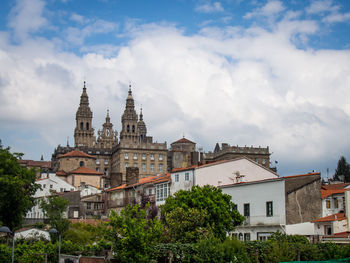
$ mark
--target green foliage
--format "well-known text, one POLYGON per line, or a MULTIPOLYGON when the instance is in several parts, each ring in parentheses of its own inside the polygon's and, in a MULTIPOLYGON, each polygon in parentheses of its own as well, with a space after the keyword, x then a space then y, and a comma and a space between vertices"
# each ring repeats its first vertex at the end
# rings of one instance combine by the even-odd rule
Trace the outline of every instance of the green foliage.
POLYGON ((11 262, 11 252, 12 252, 10 247, 5 244, 0 244, 0 262, 11 262))
POLYGON ((180 263, 194 262, 193 259, 196 252, 196 244, 169 243, 167 245, 166 243, 163 243, 156 245, 153 247, 153 251, 152 255, 154 260, 157 260, 157 262, 167 262, 167 261, 170 257, 172 258, 172 262, 177 263, 182 262, 180 263))
POLYGON ((35 170, 26 168, 19 165, 18 158, 22 155, 18 154, 10 154, 10 148, 3 148, 0 143, 0 217, 0 221, 2 224, 7 226, 12 230, 21 226, 24 216, 32 207, 35 203, 33 196, 40 185, 35 184, 36 176, 35 170))
POLYGON ((196 262, 208 262, 219 263, 223 262, 242 263, 247 263, 251 262, 247 252, 244 246, 244 244, 236 239, 227 238, 223 242, 219 239, 215 238, 211 238, 206 240, 201 240, 197 245, 197 252, 194 258, 196 262))
POLYGON ((347 162, 344 156, 341 156, 338 162, 337 167, 335 171, 334 178, 335 179, 339 180, 340 179, 339 176, 342 175, 344 176, 344 181, 346 182, 350 182, 350 166, 347 162))
POLYGON ((48 196, 46 201, 43 199, 40 204, 40 206, 42 209, 46 217, 48 217, 50 224, 53 228, 56 228, 61 234, 62 236, 68 230, 69 226, 69 220, 63 218, 63 213, 67 210, 68 204, 69 204, 67 200, 63 198, 56 195, 52 195, 54 196, 48 196))
POLYGON ((212 233, 212 230, 205 225, 205 224, 208 219, 208 215, 206 210, 201 210, 194 208, 189 208, 186 212, 182 207, 178 207, 173 210, 165 214, 166 229, 165 240, 172 243, 176 242, 185 243, 196 243, 199 239, 207 237, 212 233))
POLYGON ((113 249, 116 254, 115 257, 122 262, 149 262, 151 258, 152 247, 158 243, 162 234, 162 223, 156 218, 148 220, 146 211, 148 207, 141 209, 138 204, 134 206, 129 206, 122 210, 120 215, 113 211, 109 217, 112 237, 113 249))
POLYGON ((207 230, 211 229, 214 236, 224 240, 226 237, 226 233, 232 231, 234 227, 241 224, 244 219, 234 207, 234 203, 231 202, 231 196, 222 193, 221 189, 207 185, 203 187, 195 186, 189 191, 181 190, 175 193, 174 196, 167 197, 165 204, 161 206, 161 210, 165 219, 169 213, 180 207, 186 212, 193 208, 203 212, 204 210, 207 215, 206 219, 203 225, 207 230))

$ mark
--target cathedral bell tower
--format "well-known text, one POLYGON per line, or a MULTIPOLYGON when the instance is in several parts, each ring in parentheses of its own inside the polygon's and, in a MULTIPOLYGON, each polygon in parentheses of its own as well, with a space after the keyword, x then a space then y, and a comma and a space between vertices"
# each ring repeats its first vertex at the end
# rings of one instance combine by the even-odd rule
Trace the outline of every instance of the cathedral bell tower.
POLYGON ((96 138, 95 140, 94 130, 92 127, 92 119, 93 115, 91 110, 89 106, 89 101, 88 96, 86 90, 86 84, 84 80, 84 85, 82 94, 80 98, 80 104, 76 113, 76 125, 74 133, 75 147, 93 147, 95 144, 96 138))
POLYGON ((114 131, 113 128, 113 124, 110 122, 109 111, 108 109, 105 122, 102 127, 102 130, 99 130, 98 132, 97 147, 103 149, 110 149, 118 143, 117 136, 117 131, 114 131))
POLYGON ((138 126, 138 116, 135 110, 134 105, 134 100, 132 96, 131 85, 129 85, 128 98, 127 96, 126 102, 126 106, 124 112, 122 116, 122 129, 120 133, 120 139, 121 141, 126 140, 135 141, 139 141, 140 136, 138 126))

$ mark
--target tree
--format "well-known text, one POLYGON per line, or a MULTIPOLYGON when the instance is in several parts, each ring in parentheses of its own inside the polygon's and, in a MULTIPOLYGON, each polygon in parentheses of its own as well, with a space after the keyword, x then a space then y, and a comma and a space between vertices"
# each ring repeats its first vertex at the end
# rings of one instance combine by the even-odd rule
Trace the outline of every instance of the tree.
POLYGON ((197 209, 200 211, 205 211, 206 215, 203 225, 207 230, 211 230, 214 236, 223 240, 225 239, 227 232, 234 230, 235 226, 239 225, 243 222, 244 218, 235 208, 234 204, 231 200, 231 196, 222 193, 222 189, 212 186, 207 185, 202 187, 195 186, 189 191, 181 190, 175 193, 174 196, 167 197, 165 204, 161 208, 161 212, 163 213, 165 220, 165 224, 167 224, 166 219, 171 212, 180 207, 186 212, 190 211, 190 209, 197 209))
POLYGON ((148 207, 142 210, 138 204, 134 206, 127 206, 119 215, 114 211, 111 212, 110 219, 111 232, 112 236, 113 249, 115 253, 115 257, 121 262, 149 262, 152 257, 153 246, 158 243, 161 237, 163 228, 159 218, 147 219, 147 215, 146 211, 148 207))
POLYGON ((347 162, 344 156, 341 156, 338 162, 337 169, 335 170, 334 179, 340 180, 339 176, 342 175, 344 176, 344 181, 346 182, 350 182, 350 166, 347 162))
POLYGON ((18 159, 23 154, 16 153, 12 154, 9 147, 3 148, 0 140, 0 224, 7 225, 10 229, 14 229, 20 227, 24 218, 26 213, 34 206, 35 200, 33 196, 40 185, 35 183, 36 177, 35 169, 30 169, 20 166, 18 159))
POLYGON ((48 217, 50 224, 53 228, 55 228, 62 234, 63 234, 68 230, 69 226, 69 220, 64 218, 63 217, 63 213, 66 212, 69 202, 65 199, 61 197, 56 195, 52 195, 47 197, 41 201, 40 206, 42 209, 46 217, 48 217))

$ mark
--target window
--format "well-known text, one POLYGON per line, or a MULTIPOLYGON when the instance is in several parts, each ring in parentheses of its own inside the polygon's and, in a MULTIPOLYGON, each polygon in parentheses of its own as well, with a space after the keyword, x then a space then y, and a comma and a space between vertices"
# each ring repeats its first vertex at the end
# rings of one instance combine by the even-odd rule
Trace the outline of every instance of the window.
POLYGON ((262 241, 267 241, 272 234, 272 233, 267 232, 263 233, 265 232, 261 232, 257 233, 257 240, 262 241))
POLYGON ((136 126, 132 125, 132 130, 133 134, 135 131, 135 127, 136 126))
POLYGON ((98 203, 94 203, 94 209, 97 210, 98 210, 98 203))
POLYGON ((160 171, 158 172, 162 172, 163 170, 163 164, 159 164, 158 170, 160 171))
POLYGON ((255 158, 255 162, 258 163, 258 158, 255 158))
POLYGON ((125 166, 125 168, 129 167, 129 165, 126 161, 125 166))
POLYGON ((156 159, 154 158, 154 154, 151 154, 150 157, 151 161, 152 160, 156 159))
POLYGON ((137 163, 135 162, 133 165, 133 167, 138 167, 137 163))
POLYGON ((87 121, 86 126, 86 130, 89 130, 89 123, 87 121))
POLYGON ((250 233, 244 233, 244 241, 250 241, 250 233))
POLYGON ((60 192, 63 192, 65 190, 62 188, 60 188, 60 192))
POLYGON ((244 204, 244 216, 250 216, 250 205, 251 204, 248 203, 244 204))
POLYGON ((98 167, 96 167, 96 171, 99 172, 100 170, 100 168, 98 167))
POLYGON ((143 153, 142 156, 142 160, 146 160, 146 154, 143 153))
POLYGON ((334 206, 335 208, 339 208, 339 206, 338 199, 336 198, 334 198, 334 206))
POLYGON ((87 209, 91 209, 91 203, 89 202, 87 202, 87 209))
POLYGON ((266 160, 264 159, 262 159, 262 164, 266 164, 266 160))
POLYGON ((80 125, 80 130, 83 130, 83 122, 81 122, 80 125))
POLYGON ((83 165, 84 167, 84 162, 82 161, 81 160, 79 164, 81 168, 83 165))
POLYGON ((105 165, 108 165, 108 159, 105 159, 104 162, 105 165))
POLYGON ((152 195, 152 189, 149 189, 149 195, 152 195))
POLYGON ((43 188, 46 188, 46 184, 45 185, 44 183, 43 188))
POLYGON ((330 209, 329 208, 331 207, 331 203, 329 199, 327 199, 326 202, 326 208, 330 209))
POLYGON ((159 154, 159 160, 163 160, 163 155, 161 154, 159 154))
POLYGON ((127 158, 128 160, 128 153, 126 153, 124 155, 126 160, 127 158))
POLYGON ((169 195, 170 193, 170 189, 168 185, 168 183, 163 183, 165 184, 161 184, 157 185, 156 192, 157 190, 157 201, 161 201, 166 199, 169 195))
POLYGON ((138 159, 138 154, 136 153, 133 154, 133 159, 136 160, 138 159))
POLYGON ((53 187, 52 183, 51 185, 50 183, 50 189, 54 188, 53 187))
POLYGON ((104 175, 107 176, 108 176, 108 168, 104 168, 104 175))
POLYGON ((273 215, 273 203, 272 201, 268 201, 267 203, 266 201, 266 216, 268 217, 272 217, 273 215))
POLYGON ((96 159, 96 164, 99 165, 100 163, 100 159, 96 159))
POLYGON ((189 172, 185 173, 185 181, 189 181, 189 173, 187 173, 189 172))
POLYGON ((127 125, 127 132, 130 132, 130 127, 131 126, 127 125))
POLYGON ((144 162, 142 165, 142 171, 145 172, 146 172, 146 164, 144 162))
POLYGON ((175 182, 179 182, 179 174, 175 174, 175 182))
POLYGON ((154 164, 151 164, 150 167, 150 171, 153 172, 155 171, 155 167, 154 164))

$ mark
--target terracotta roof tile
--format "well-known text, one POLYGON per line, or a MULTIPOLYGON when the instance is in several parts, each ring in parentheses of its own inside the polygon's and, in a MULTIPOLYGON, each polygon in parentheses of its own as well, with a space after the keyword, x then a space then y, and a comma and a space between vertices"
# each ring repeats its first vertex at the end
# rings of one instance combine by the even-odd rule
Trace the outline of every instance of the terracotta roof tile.
POLYGON ((68 174, 65 172, 66 171, 60 170, 56 172, 56 175, 59 176, 65 176, 68 174))
POLYGON ((319 218, 315 220, 311 221, 312 222, 314 223, 319 222, 328 222, 337 221, 341 221, 345 219, 346 219, 345 214, 343 213, 339 213, 335 214, 321 218, 319 218))
POLYGON ((350 183, 340 183, 336 184, 332 184, 326 185, 322 185, 322 188, 327 190, 338 189, 343 189, 350 185, 350 183))
POLYGON ((172 143, 171 144, 171 145, 177 143, 188 143, 195 144, 195 143, 189 140, 184 137, 172 143))
POLYGON ((136 186, 141 185, 148 183, 154 183, 152 184, 158 183, 170 181, 171 179, 170 173, 166 174, 162 174, 150 177, 140 178, 138 182, 138 183, 133 184, 129 185, 124 184, 117 187, 111 188, 106 190, 106 192, 123 189, 125 189, 136 186))
POLYGON ((81 151, 75 150, 70 152, 69 152, 58 157, 58 158, 73 157, 77 157, 90 158, 97 159, 93 156, 88 154, 81 151))
POLYGON ((350 189, 328 189, 330 190, 321 189, 321 198, 323 199, 329 196, 336 194, 341 194, 345 192, 346 191, 350 190, 350 189))
POLYGON ((102 173, 98 172, 95 170, 85 167, 80 167, 74 170, 69 172, 69 174, 77 174, 94 175, 103 175, 102 173))
POLYGON ((288 176, 284 176, 284 178, 289 178, 300 177, 305 176, 316 175, 320 175, 322 174, 318 172, 316 173, 310 173, 304 174, 294 175, 288 176))
POLYGON ((173 172, 177 172, 181 171, 192 170, 198 167, 197 165, 193 165, 188 167, 182 168, 175 168, 171 171, 173 172))

